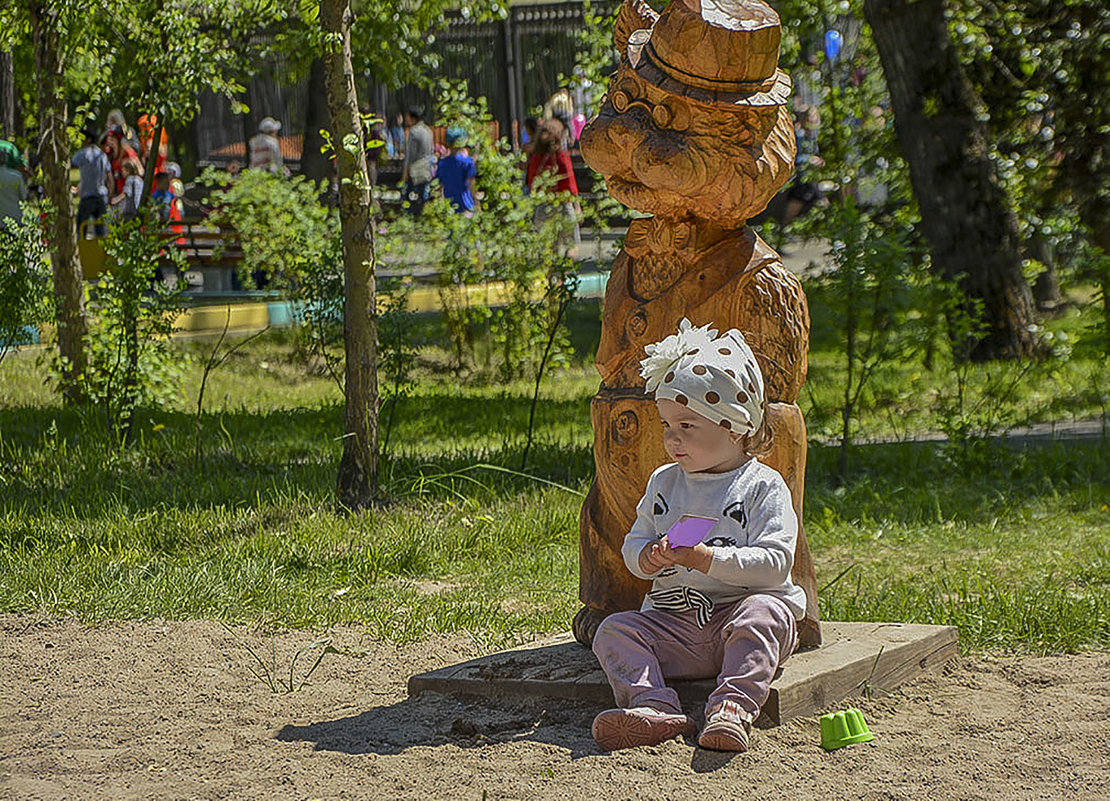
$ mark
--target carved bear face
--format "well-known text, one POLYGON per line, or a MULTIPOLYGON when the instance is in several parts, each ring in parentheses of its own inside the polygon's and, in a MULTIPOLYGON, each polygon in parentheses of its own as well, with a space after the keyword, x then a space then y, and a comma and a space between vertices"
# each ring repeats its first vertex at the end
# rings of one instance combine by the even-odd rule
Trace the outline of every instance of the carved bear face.
POLYGON ((673 219, 692 217, 713 221, 727 227, 738 227, 761 211, 791 176, 796 149, 791 116, 786 105, 727 107, 707 104, 664 90, 638 76, 628 59, 624 59, 613 77, 599 113, 583 130, 580 143, 584 160, 605 177, 611 195, 637 211, 673 219))

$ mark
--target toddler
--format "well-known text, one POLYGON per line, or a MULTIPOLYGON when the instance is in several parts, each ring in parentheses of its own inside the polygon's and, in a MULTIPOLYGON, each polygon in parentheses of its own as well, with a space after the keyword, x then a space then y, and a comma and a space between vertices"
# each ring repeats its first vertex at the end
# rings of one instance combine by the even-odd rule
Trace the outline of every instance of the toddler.
POLYGON ((647 393, 653 391, 664 430, 664 448, 673 461, 652 473, 621 551, 627 568, 635 575, 654 582, 640 610, 612 614, 601 623, 592 646, 611 684, 619 708, 601 712, 593 721, 592 734, 603 751, 658 743, 680 734, 692 735, 695 727, 681 709, 678 695, 663 680, 717 677, 717 687, 708 697, 705 726, 697 739, 702 748, 726 751, 747 751, 751 725, 768 696, 771 680, 796 646, 796 621, 805 615, 805 594, 790 579, 797 534, 797 520, 786 484, 777 472, 757 461, 769 450, 773 438, 766 417, 763 379, 753 353, 738 330, 730 330, 720 337, 708 326, 696 328, 683 319, 677 334, 645 348, 648 357, 640 363, 647 393), (685 513, 717 520, 701 541, 689 547, 672 547, 667 532, 685 513))
POLYGON ((159 218, 162 222, 166 222, 170 219, 175 199, 174 193, 171 187, 171 177, 168 172, 160 171, 155 173, 151 197, 158 212, 159 218))
POLYGON ((142 167, 137 158, 126 158, 122 163, 121 168, 124 179, 122 191, 110 201, 118 216, 123 219, 132 219, 136 217, 141 203, 143 187, 142 167))

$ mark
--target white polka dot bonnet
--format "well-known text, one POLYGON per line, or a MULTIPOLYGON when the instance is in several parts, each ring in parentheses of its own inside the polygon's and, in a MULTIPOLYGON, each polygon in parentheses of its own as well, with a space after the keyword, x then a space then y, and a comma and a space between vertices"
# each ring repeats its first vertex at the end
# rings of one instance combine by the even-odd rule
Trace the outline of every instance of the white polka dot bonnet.
POLYGON ((762 425, 764 389, 762 376, 754 355, 741 333, 733 328, 717 339, 717 331, 708 325, 696 329, 688 319, 683 319, 676 334, 645 347, 647 357, 641 361, 641 375, 646 381, 645 392, 654 393, 656 399, 670 399, 685 406, 734 433, 746 434, 756 431, 762 425))

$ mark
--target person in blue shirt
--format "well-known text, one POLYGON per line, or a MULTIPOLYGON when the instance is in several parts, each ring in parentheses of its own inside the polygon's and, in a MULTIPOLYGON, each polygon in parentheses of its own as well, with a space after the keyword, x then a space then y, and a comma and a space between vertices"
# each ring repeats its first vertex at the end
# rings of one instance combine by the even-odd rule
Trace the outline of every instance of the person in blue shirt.
POLYGON ((89 232, 98 237, 106 235, 107 229, 100 221, 107 213, 109 197, 114 186, 111 161, 99 145, 96 131, 87 126, 83 131, 83 147, 72 157, 71 166, 79 169, 80 179, 78 192, 79 202, 76 219, 78 235, 83 237, 89 232), (82 232, 82 225, 86 220, 91 221, 91 231, 82 232))
POLYGON ((467 134, 462 128, 452 127, 447 130, 445 140, 450 150, 449 154, 439 159, 436 171, 435 178, 439 181, 444 197, 450 201, 458 213, 470 214, 478 210, 476 183, 476 167, 474 159, 465 152, 467 134))

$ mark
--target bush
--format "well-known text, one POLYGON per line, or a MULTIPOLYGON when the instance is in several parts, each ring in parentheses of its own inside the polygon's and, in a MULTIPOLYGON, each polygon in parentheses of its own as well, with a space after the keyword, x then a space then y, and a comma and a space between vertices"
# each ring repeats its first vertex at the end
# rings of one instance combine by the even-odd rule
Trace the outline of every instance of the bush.
POLYGON ((130 436, 136 407, 147 404, 165 406, 178 397, 185 364, 168 346, 176 320, 183 308, 181 287, 168 287, 158 276, 159 262, 167 258, 172 261, 181 258, 175 248, 164 248, 161 225, 151 208, 146 207, 138 219, 113 222, 103 243, 110 266, 108 272, 87 287, 87 305, 90 320, 87 371, 81 378, 88 400, 103 405, 113 424, 126 441, 130 436))
POLYGON ((320 187, 303 176, 287 178, 262 170, 245 170, 235 176, 209 168, 201 177, 201 182, 214 188, 209 198, 214 210, 209 218, 213 223, 230 225, 238 232, 244 256, 243 268, 240 278, 245 286, 287 289, 298 284, 306 273, 318 267, 328 253, 334 253, 332 245, 338 237, 338 220, 334 210, 320 203, 320 187))
POLYGON ((299 313, 298 346, 301 355, 315 357, 340 384, 342 371, 330 349, 342 344, 343 284, 343 259, 338 216, 334 209, 321 203, 321 187, 302 176, 287 178, 261 170, 246 170, 235 176, 209 168, 201 177, 201 182, 215 188, 209 198, 214 210, 210 218, 214 223, 230 225, 238 232, 244 256, 240 279, 245 287, 274 289, 295 303, 299 313))
POLYGON ((485 353, 484 370, 506 380, 540 375, 548 366, 565 361, 573 351, 561 318, 567 301, 573 294, 577 264, 568 247, 575 221, 561 211, 572 198, 551 192, 552 182, 542 175, 525 195, 520 158, 504 139, 495 141, 490 137, 491 121, 484 98, 470 99, 465 86, 445 81, 439 84, 439 118, 468 132, 467 145, 477 164, 477 186, 484 195, 481 208, 471 216, 456 213, 448 201, 437 198, 426 205, 421 219, 415 224, 406 218, 390 225, 390 238, 395 242, 416 239, 432 244, 440 270, 438 277, 440 294, 457 372, 477 367, 472 334, 475 327, 487 327, 494 346, 485 353), (472 302, 466 287, 477 284, 496 284, 502 291, 501 303, 472 302))
POLYGON ((34 211, 25 206, 23 219, 19 222, 9 219, 0 220, 0 362, 10 350, 33 341, 31 327, 50 319, 52 303, 51 290, 51 273, 42 234, 34 211))

